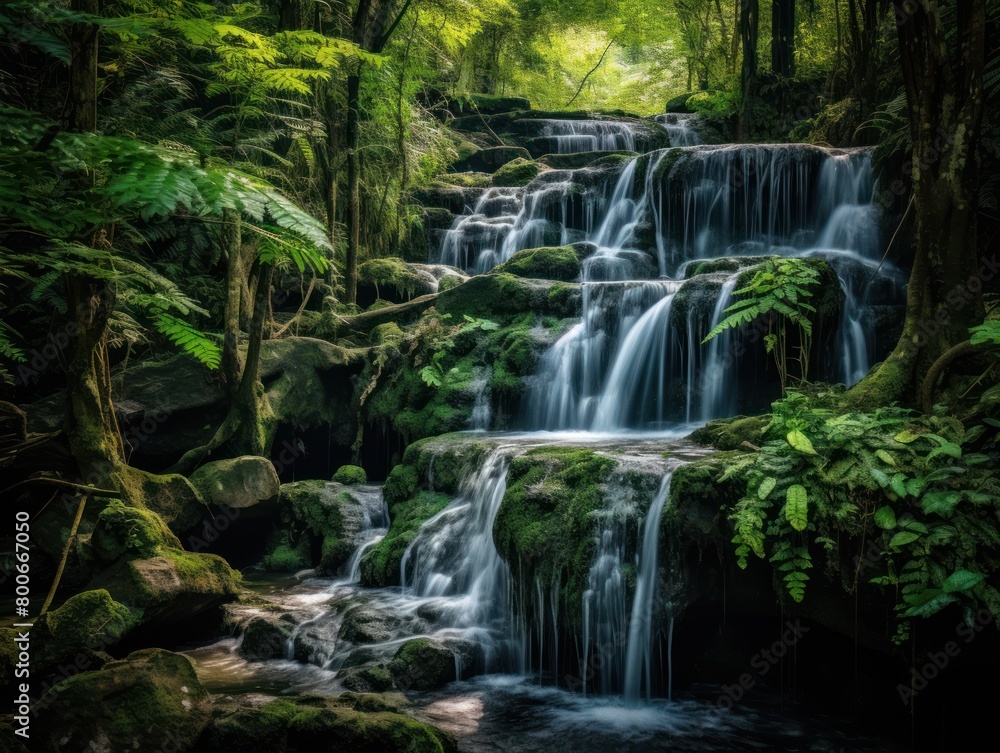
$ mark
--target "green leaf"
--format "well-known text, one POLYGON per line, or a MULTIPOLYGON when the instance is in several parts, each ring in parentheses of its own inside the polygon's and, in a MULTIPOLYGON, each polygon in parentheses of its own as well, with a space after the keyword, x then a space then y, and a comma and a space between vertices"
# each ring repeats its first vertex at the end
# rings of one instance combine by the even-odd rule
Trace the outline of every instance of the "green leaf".
POLYGON ((888 486, 890 482, 890 480, 887 474, 880 470, 872 468, 874 469, 870 469, 870 474, 881 487, 884 488, 888 486))
POLYGON ((962 591, 967 591, 979 584, 984 580, 984 576, 964 569, 959 569, 947 578, 942 585, 942 590, 946 593, 950 593, 962 591))
POLYGON ((897 523, 895 514, 891 507, 887 506, 883 506, 877 510, 874 516, 875 523, 881 528, 886 530, 890 530, 896 527, 897 523))
POLYGON ((803 433, 796 429, 788 433, 786 438, 789 444, 794 449, 802 453, 810 455, 817 455, 812 443, 808 437, 803 433))
POLYGON ((766 499, 776 485, 777 482, 775 478, 771 477, 766 477, 761 483, 758 489, 758 495, 761 500, 766 499))
POLYGON ((897 473, 892 478, 890 482, 893 491, 902 498, 907 497, 906 476, 901 473, 897 473))
POLYGON ((785 516, 792 528, 798 531, 802 531, 806 529, 808 522, 808 496, 807 491, 802 485, 793 485, 786 491, 786 504, 784 510, 785 516))
POLYGON ((908 430, 904 430, 894 437, 895 441, 905 444, 909 444, 919 439, 922 435, 914 433, 908 430))
POLYGON ((928 492, 921 500, 921 507, 926 514, 935 514, 945 517, 950 517, 953 512, 955 507, 961 500, 963 496, 961 492, 953 491, 936 491, 928 492))
MULTIPOLYGON (((956 601, 956 597, 951 594, 938 592, 933 595, 920 605, 912 607, 902 614, 906 617, 928 617, 940 611, 947 605, 956 601)), ((929 589, 930 592, 938 591, 935 589, 929 589)))
POLYGON ((874 454, 880 459, 888 465, 893 466, 897 465, 895 458, 887 451, 883 449, 878 449, 880 450, 876 450, 874 454))
POLYGON ((895 534, 889 542, 889 546, 894 549, 898 549, 917 540, 919 538, 919 534, 905 531, 895 534))

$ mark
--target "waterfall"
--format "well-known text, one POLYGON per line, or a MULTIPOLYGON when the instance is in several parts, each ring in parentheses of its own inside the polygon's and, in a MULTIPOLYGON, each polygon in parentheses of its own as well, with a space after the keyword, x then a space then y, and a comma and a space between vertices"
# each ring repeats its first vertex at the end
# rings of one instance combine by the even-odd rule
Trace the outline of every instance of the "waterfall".
POLYGON ((618 150, 637 151, 636 134, 629 123, 608 121, 588 120, 552 120, 540 121, 544 124, 544 136, 553 139, 557 146, 557 153, 561 154, 600 151, 613 151, 618 150))
POLYGON ((505 492, 508 461, 502 451, 493 451, 478 470, 463 482, 459 496, 453 502, 423 525, 405 552, 401 564, 401 579, 405 592, 414 597, 431 598, 452 627, 497 627, 509 618, 509 569, 498 553, 493 542, 493 524, 505 492))
POLYGON ((667 130, 671 146, 675 147, 694 146, 701 144, 701 139, 695 127, 696 123, 700 120, 700 116, 693 114, 680 114, 668 113, 656 117, 656 121, 667 130))
MULTIPOLYGON (((733 331, 729 330, 718 335, 705 346, 700 382, 698 384, 700 403, 699 419, 704 421, 733 414, 733 395, 729 388, 733 375, 734 360, 731 355, 735 338, 733 331)), ((738 273, 730 276, 721 289, 708 326, 709 332, 726 318, 725 310, 732 302, 733 293, 740 277, 738 273)), ((692 411, 694 380, 688 380, 688 421, 693 420, 692 411)))
POLYGON ((628 701, 639 701, 644 683, 647 697, 652 695, 652 672, 655 598, 659 563, 659 546, 660 518, 669 495, 672 472, 668 472, 664 478, 659 491, 650 508, 644 524, 642 546, 639 553, 639 563, 635 594, 630 618, 625 670, 624 695, 628 701))

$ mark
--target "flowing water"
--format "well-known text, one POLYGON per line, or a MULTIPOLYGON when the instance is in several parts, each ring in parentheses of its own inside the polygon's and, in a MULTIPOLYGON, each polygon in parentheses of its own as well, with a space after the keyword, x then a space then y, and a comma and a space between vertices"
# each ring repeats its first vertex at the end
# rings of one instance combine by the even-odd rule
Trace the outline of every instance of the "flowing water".
MULTIPOLYGON (((526 247, 582 242, 588 252, 582 266, 582 314, 544 354, 524 400, 523 434, 489 434, 492 409, 488 373, 477 374, 468 441, 482 448, 483 461, 465 478, 453 501, 421 526, 402 557, 399 587, 372 589, 358 585, 362 556, 386 533, 387 511, 377 488, 361 488, 366 518, 342 577, 267 587, 268 598, 300 618, 282 659, 251 664, 240 660, 235 640, 191 651, 207 684, 223 693, 238 688, 339 693, 338 675, 347 668, 388 661, 408 639, 427 636, 445 646, 455 657, 455 681, 440 691, 409 694, 418 715, 455 733, 463 750, 721 751, 884 750, 882 743, 847 738, 834 722, 774 713, 765 698, 754 711, 724 709, 719 688, 673 689, 674 626, 683 613, 681 572, 672 564, 671 541, 660 541, 661 518, 669 508, 672 473, 694 450, 679 440, 695 425, 745 409, 751 396, 773 399, 746 332, 730 331, 702 346, 706 334, 723 321, 748 267, 769 255, 825 258, 837 274, 844 303, 818 359, 822 377, 854 384, 880 355, 886 337, 876 318, 900 303, 905 277, 882 258, 881 213, 874 203, 870 153, 795 145, 701 146, 696 117, 667 115, 657 119, 675 147, 573 170, 547 170, 525 188, 488 188, 445 235, 437 261, 482 274, 526 247), (592 554, 584 588, 575 602, 560 597, 563 573, 548 579, 514 574, 493 543, 494 524, 503 501, 511 461, 534 446, 586 447, 615 460, 615 471, 602 488, 604 506, 593 514, 592 554)), ((634 129, 618 121, 549 120, 536 125, 556 153, 644 149, 634 129)))

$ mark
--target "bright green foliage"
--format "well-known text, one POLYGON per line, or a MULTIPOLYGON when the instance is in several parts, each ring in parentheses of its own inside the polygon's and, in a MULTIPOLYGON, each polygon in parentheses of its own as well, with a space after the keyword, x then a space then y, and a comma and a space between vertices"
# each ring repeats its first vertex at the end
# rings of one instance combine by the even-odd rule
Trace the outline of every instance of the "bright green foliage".
POLYGON ((822 393, 812 397, 793 391, 775 405, 762 450, 736 459, 719 479, 744 485, 745 493, 729 511, 739 564, 745 567, 750 554, 769 559, 781 575, 789 596, 797 602, 806 597, 807 570, 820 551, 828 552, 834 564, 847 539, 863 543, 874 536, 881 554, 874 558, 864 547, 858 554, 862 574, 876 584, 899 589, 900 638, 907 636, 907 619, 932 615, 953 602, 962 606, 967 616, 982 605, 1000 614, 1000 594, 980 575, 994 571, 1000 561, 1000 534, 986 521, 1000 511, 1000 486, 989 470, 998 459, 969 448, 979 444, 985 426, 966 429, 956 420, 925 417, 897 408, 882 408, 870 414, 841 413, 836 395, 822 393))
POLYGON ((817 310, 806 301, 814 294, 808 289, 819 284, 820 271, 815 261, 806 259, 772 257, 758 267, 746 285, 733 294, 742 298, 725 310, 728 316, 708 333, 702 342, 707 342, 727 330, 740 328, 760 318, 767 317, 768 333, 764 338, 767 351, 773 355, 784 388, 787 383, 789 361, 794 360, 798 365, 798 381, 807 381, 812 335, 812 315, 817 310), (789 325, 798 329, 797 356, 790 357, 789 325))

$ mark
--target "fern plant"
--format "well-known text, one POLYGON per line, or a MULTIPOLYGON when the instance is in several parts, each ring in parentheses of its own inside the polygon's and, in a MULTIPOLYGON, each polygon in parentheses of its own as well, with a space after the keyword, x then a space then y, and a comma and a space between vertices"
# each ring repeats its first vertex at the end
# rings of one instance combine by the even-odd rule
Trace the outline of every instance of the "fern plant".
POLYGON ((813 260, 772 257, 754 271, 748 283, 733 294, 740 299, 724 311, 729 315, 710 331, 702 342, 706 343, 727 330, 740 328, 760 318, 767 318, 768 332, 764 339, 766 349, 774 358, 783 390, 787 387, 790 360, 798 364, 797 382, 807 381, 812 339, 812 315, 816 310, 808 301, 813 295, 810 289, 819 284, 819 269, 813 260), (797 329, 797 356, 789 356, 789 327, 797 329))

